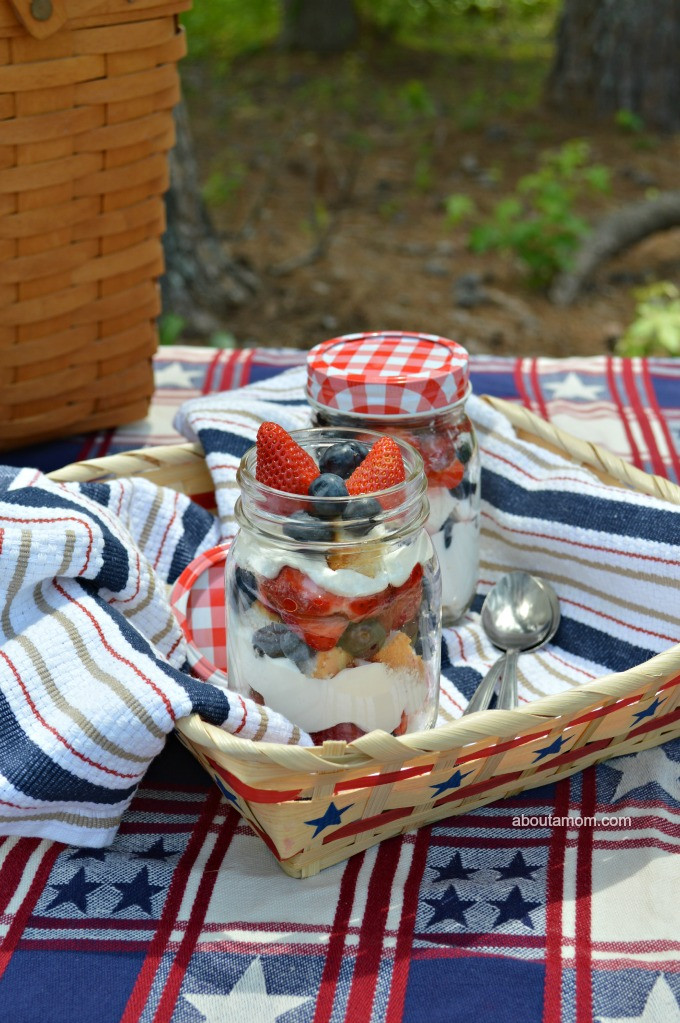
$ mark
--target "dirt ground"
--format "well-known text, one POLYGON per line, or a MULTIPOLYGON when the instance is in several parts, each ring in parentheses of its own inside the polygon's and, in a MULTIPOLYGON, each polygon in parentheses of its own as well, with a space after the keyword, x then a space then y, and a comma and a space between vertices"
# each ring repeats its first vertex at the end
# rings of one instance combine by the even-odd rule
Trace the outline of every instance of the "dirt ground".
POLYGON ((260 290, 252 301, 224 317, 223 326, 240 344, 310 346, 335 335, 360 330, 400 329, 425 331, 455 338, 477 353, 563 355, 607 352, 634 315, 633 289, 644 282, 680 279, 680 229, 653 236, 605 265, 573 306, 559 309, 545 295, 529 287, 520 264, 509 254, 474 254, 467 245, 469 225, 447 224, 444 201, 452 193, 469 195, 481 213, 490 213, 498 200, 513 193, 517 180, 537 167, 538 153, 578 137, 589 140, 593 162, 604 164, 611 172, 611 193, 579 204, 577 210, 594 223, 602 213, 654 191, 677 188, 680 139, 558 116, 541 102, 541 84, 547 64, 462 60, 454 66, 450 57, 381 49, 330 59, 266 52, 242 58, 223 73, 203 62, 184 62, 182 73, 201 177, 213 219, 233 255, 250 266, 260 278, 260 290))

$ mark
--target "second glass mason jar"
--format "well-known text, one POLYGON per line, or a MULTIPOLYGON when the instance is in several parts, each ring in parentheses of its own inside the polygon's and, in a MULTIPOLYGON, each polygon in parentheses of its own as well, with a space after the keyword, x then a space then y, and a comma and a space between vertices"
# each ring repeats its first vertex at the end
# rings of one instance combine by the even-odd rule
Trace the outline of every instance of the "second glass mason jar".
POLYGON ((307 361, 307 397, 315 412, 315 422, 320 425, 353 426, 379 431, 410 442, 422 456, 428 482, 429 516, 426 527, 439 558, 442 580, 442 622, 447 626, 456 623, 470 607, 478 583, 480 519, 480 460, 475 432, 464 405, 470 392, 468 351, 456 342, 430 334, 388 331, 377 333, 357 333, 328 340, 311 349, 307 361))
MULTIPOLYGON (((310 733, 317 744, 327 739, 351 739, 377 728, 396 735, 432 727, 438 711, 441 625, 441 585, 437 559, 424 525, 428 508, 422 459, 410 445, 398 441, 406 472, 405 482, 375 493, 344 497, 326 497, 319 509, 318 498, 288 494, 264 485, 256 479, 256 447, 245 453, 236 477, 241 491, 234 510, 240 528, 230 548, 226 565, 227 653, 230 688, 269 706, 310 733)), ((319 463, 326 448, 350 442, 372 445, 380 436, 366 431, 333 428, 296 431, 291 436, 319 463)))

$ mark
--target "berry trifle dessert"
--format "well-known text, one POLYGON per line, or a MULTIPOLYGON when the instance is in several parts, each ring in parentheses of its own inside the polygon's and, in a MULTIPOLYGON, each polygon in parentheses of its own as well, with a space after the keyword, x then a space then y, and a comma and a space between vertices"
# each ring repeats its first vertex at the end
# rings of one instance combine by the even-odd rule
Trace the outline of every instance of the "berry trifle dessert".
POLYGON ((388 331, 347 335, 326 341, 311 349, 307 361, 307 397, 314 411, 316 424, 370 429, 406 440, 421 453, 428 482, 429 518, 426 526, 439 559, 442 578, 442 617, 444 625, 452 625, 461 619, 470 606, 476 590, 478 578, 480 519, 480 461, 474 428, 466 412, 466 401, 470 393, 468 351, 454 341, 430 334, 388 331))
POLYGON ((329 739, 351 740, 376 728, 397 735, 433 726, 438 709, 441 623, 441 584, 437 558, 424 525, 428 509, 422 459, 408 443, 365 431, 314 428, 289 434, 275 423, 262 423, 255 446, 244 455, 237 476, 240 492, 235 511, 240 528, 227 556, 227 652, 230 687, 278 711, 310 733, 316 743, 329 739))

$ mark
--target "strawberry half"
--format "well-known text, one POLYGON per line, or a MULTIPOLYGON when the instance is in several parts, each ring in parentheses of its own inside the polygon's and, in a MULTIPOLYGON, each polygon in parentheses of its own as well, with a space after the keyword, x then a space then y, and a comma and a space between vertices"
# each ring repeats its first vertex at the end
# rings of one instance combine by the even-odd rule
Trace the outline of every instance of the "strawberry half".
POLYGON ((258 430, 256 444, 256 478, 260 483, 288 494, 307 495, 311 482, 319 476, 319 470, 314 460, 290 435, 284 428, 273 422, 263 422, 258 430))
POLYGON ((427 475, 429 487, 444 487, 450 489, 454 489, 458 486, 462 479, 464 474, 465 468, 463 463, 457 459, 444 469, 437 471, 429 472, 427 475))
POLYGON ((346 482, 348 493, 352 496, 371 493, 391 487, 405 481, 406 474, 400 449, 393 438, 385 436, 380 438, 372 447, 368 454, 361 463, 354 471, 346 482))
POLYGON ((264 601, 269 610, 276 612, 283 621, 313 649, 323 651, 333 648, 348 625, 347 618, 340 613, 344 602, 343 598, 325 591, 299 570, 285 565, 275 578, 262 580, 261 587, 264 601))

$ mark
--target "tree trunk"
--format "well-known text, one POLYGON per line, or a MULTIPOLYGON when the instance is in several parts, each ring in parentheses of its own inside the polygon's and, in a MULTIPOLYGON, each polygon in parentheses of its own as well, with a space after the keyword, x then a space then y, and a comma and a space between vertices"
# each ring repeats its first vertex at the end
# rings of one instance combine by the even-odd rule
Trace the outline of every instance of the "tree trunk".
POLYGON ((564 0, 557 28, 555 59, 547 84, 547 99, 562 111, 613 118, 619 110, 640 116, 645 126, 665 131, 680 130, 680 0, 564 0))
POLYGON ((351 46, 357 39, 359 26, 353 0, 282 0, 283 26, 281 36, 281 45, 288 49, 308 50, 319 53, 332 53, 341 52, 351 46))
POLYGON ((581 289, 599 266, 606 260, 622 252, 653 234, 680 226, 680 192, 666 192, 652 199, 630 203, 605 216, 586 238, 576 256, 572 269, 560 275, 553 284, 550 295, 552 302, 564 306, 571 304, 577 297, 581 289))
POLYGON ((166 202, 167 225, 163 240, 166 269, 161 284, 163 312, 179 315, 185 322, 185 332, 204 337, 224 328, 230 310, 251 298, 258 288, 258 279, 250 269, 233 258, 218 236, 200 194, 198 174, 186 107, 182 101, 175 110, 176 144, 169 157, 171 183, 165 198, 166 202))

